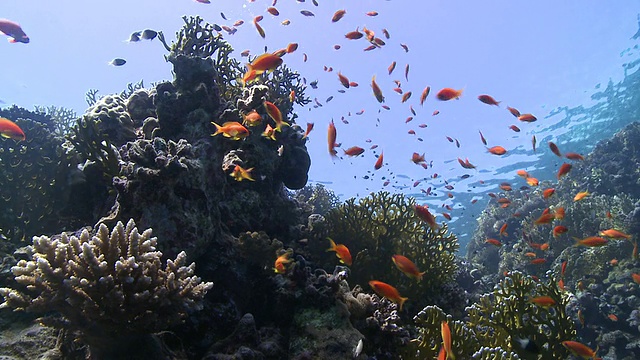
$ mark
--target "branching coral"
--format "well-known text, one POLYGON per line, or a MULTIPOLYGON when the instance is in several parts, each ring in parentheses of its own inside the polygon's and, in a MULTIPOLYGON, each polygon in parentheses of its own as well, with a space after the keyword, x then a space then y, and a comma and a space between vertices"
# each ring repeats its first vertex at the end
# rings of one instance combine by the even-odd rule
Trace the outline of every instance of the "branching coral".
POLYGON ((55 135, 59 136, 63 136, 67 135, 71 127, 74 125, 77 118, 77 114, 74 110, 65 108, 64 107, 50 106, 46 107, 42 106, 35 106, 35 112, 41 114, 48 116, 52 119, 55 127, 53 131, 55 135))
POLYGON ((292 193, 292 197, 308 207, 309 214, 317 214, 324 215, 330 210, 338 207, 340 203, 339 197, 330 189, 321 184, 315 184, 313 185, 308 185, 301 189, 292 193))
POLYGON ((98 120, 88 116, 83 116, 71 130, 73 134, 68 138, 74 148, 84 159, 89 160, 99 166, 105 180, 109 185, 111 182, 111 178, 118 175, 120 170, 118 152, 106 135, 101 132, 98 120))
POLYGON ((355 199, 347 200, 345 204, 336 209, 331 210, 326 216, 331 236, 336 242, 346 244, 354 257, 351 279, 353 283, 366 287, 369 280, 374 279, 387 282, 399 288, 402 295, 419 302, 426 302, 437 297, 437 289, 443 284, 452 280, 456 270, 455 255, 459 245, 455 236, 449 232, 447 226, 443 224, 436 232, 425 226, 414 212, 415 199, 406 198, 401 194, 391 194, 387 192, 379 192, 362 199, 357 204, 355 199), (424 281, 418 282, 407 277, 394 266, 391 259, 396 253, 405 256, 414 262, 420 270, 425 272, 424 281))
POLYGON ((52 325, 79 330, 93 352, 118 352, 108 347, 119 348, 121 340, 159 331, 178 324, 191 312, 201 308, 200 302, 213 283, 201 282, 199 277, 194 275, 195 264, 186 265, 186 254, 182 251, 175 260, 168 260, 164 269, 161 262, 162 253, 156 250, 157 239, 151 236, 151 229, 139 233, 132 219, 125 226, 119 221, 110 233, 106 225, 102 224, 93 236, 85 228, 79 237, 65 233, 53 238, 46 236, 34 237, 31 260, 22 260, 11 269, 21 290, 1 288, 0 293, 4 298, 3 306, 39 313, 57 311, 64 317, 62 322, 51 318, 47 319, 52 325))

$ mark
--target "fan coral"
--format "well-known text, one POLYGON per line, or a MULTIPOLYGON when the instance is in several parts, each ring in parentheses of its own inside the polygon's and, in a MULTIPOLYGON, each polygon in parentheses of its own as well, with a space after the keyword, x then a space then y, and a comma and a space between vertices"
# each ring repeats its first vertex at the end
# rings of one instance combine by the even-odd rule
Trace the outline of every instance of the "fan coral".
POLYGON ((119 221, 110 233, 106 225, 102 224, 93 236, 84 228, 79 237, 63 233, 58 237, 51 238, 47 236, 34 237, 31 260, 21 260, 11 270, 22 289, 0 288, 0 293, 5 299, 0 307, 10 307, 31 312, 42 313, 54 310, 62 315, 64 319, 49 317, 42 320, 51 325, 80 331, 93 356, 101 357, 135 353, 134 347, 141 347, 139 343, 152 343, 148 334, 159 331, 180 323, 192 311, 201 309, 200 302, 213 283, 203 282, 194 273, 195 263, 186 266, 186 254, 182 251, 175 260, 168 260, 163 270, 161 261, 162 253, 156 250, 156 238, 151 236, 151 229, 139 233, 132 219, 125 226, 119 221))

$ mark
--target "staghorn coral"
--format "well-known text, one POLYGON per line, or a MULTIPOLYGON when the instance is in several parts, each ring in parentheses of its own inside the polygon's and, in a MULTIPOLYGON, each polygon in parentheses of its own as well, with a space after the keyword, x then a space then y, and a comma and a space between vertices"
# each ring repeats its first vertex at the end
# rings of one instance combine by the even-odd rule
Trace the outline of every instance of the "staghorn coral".
POLYGON ((200 302, 213 283, 201 282, 199 277, 194 275, 195 264, 186 265, 186 254, 182 251, 173 261, 169 259, 163 269, 161 261, 162 253, 156 250, 156 238, 151 236, 151 229, 139 233, 132 219, 125 226, 119 221, 110 233, 106 225, 102 224, 93 236, 85 229, 77 236, 64 233, 57 237, 34 237, 31 260, 21 260, 12 270, 20 289, 0 288, 0 294, 5 298, 1 307, 9 307, 36 313, 44 313, 54 310, 62 315, 62 321, 50 317, 43 320, 52 325, 81 331, 82 338, 89 346, 91 354, 97 358, 136 353, 131 347, 141 346, 135 340, 148 341, 147 334, 163 330, 180 323, 191 312, 201 309, 200 302))
MULTIPOLYGON (((368 281, 374 279, 387 282, 397 287, 402 295, 423 306, 437 298, 438 289, 447 282, 452 281, 456 271, 455 254, 459 246, 456 237, 449 232, 445 223, 436 231, 424 226, 414 212, 415 199, 399 194, 391 194, 386 191, 372 194, 356 203, 356 199, 349 199, 341 206, 328 212, 326 216, 328 233, 336 242, 345 244, 350 250, 354 258, 351 278, 353 283, 368 287, 368 281), (395 254, 401 254, 411 259, 425 275, 423 281, 419 282, 407 277, 393 265, 391 258, 395 254)), ((318 250, 328 247, 326 240, 320 240, 315 243, 323 242, 318 250)))

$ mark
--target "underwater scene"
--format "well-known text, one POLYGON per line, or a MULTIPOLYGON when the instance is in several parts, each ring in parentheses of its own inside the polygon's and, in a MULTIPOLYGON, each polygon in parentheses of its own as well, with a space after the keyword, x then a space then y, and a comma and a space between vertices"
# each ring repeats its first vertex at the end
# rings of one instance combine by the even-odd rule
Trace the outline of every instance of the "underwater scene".
POLYGON ((42 1, 24 0, 0 4, 2 86, 0 95, 0 359, 155 359, 260 360, 420 359, 465 360, 640 359, 640 4, 636 1, 451 2, 436 0, 182 0, 42 1))

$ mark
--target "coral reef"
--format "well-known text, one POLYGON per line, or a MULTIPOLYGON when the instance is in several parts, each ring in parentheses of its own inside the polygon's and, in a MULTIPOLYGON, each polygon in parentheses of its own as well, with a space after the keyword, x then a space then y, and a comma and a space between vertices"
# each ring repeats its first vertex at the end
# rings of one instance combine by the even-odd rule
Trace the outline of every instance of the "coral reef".
MULTIPOLYGON (((326 216, 328 235, 338 243, 344 243, 350 250, 354 259, 351 277, 351 283, 366 287, 369 280, 374 279, 384 281, 395 286, 418 307, 426 306, 429 302, 437 300, 440 287, 453 280, 456 271, 455 254, 458 248, 457 238, 449 232, 446 223, 436 230, 424 226, 413 210, 416 201, 401 194, 391 194, 386 191, 372 194, 356 203, 356 199, 349 199, 341 206, 328 212, 326 216), (396 253, 405 256, 414 262, 420 270, 425 272, 424 281, 418 282, 407 277, 395 267, 391 259, 396 253)), ((316 240, 316 253, 328 248, 328 241, 316 240)))
POLYGON ((201 281, 194 273, 195 264, 186 265, 186 253, 180 253, 175 260, 168 260, 164 269, 161 262, 162 253, 156 250, 156 238, 152 237, 150 229, 139 233, 132 219, 125 226, 119 221, 110 233, 106 225, 101 225, 93 236, 85 229, 78 237, 64 233, 57 237, 34 237, 31 260, 21 260, 12 269, 20 288, 16 290, 9 288, 0 288, 0 294, 5 298, 2 307, 9 307, 36 313, 59 312, 63 318, 49 317, 41 320, 53 325, 80 331, 93 356, 99 357, 138 353, 145 344, 153 344, 153 340, 148 339, 149 334, 165 329, 180 323, 190 312, 201 309, 200 301, 213 284, 201 281))
POLYGON ((292 194, 292 196, 299 202, 300 206, 305 208, 305 213, 309 215, 316 214, 324 216, 332 209, 337 208, 340 204, 340 198, 330 189, 321 184, 311 184, 313 185, 308 185, 292 194))
POLYGON ((54 128, 53 133, 56 135, 61 137, 66 135, 69 133, 70 129, 75 123, 77 119, 77 115, 75 111, 71 109, 63 108, 65 107, 50 106, 46 107, 42 106, 35 106, 35 112, 49 117, 51 118, 54 124, 54 128))

